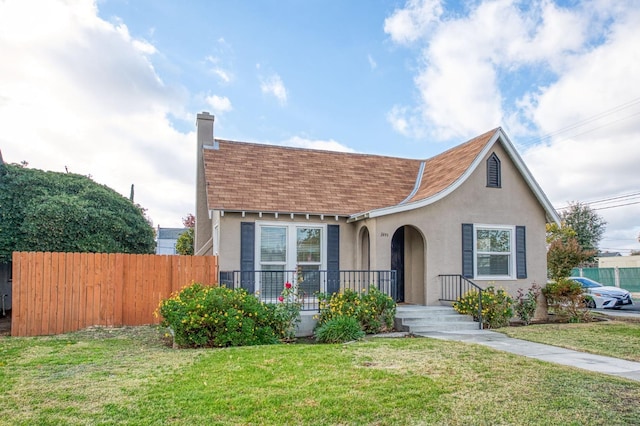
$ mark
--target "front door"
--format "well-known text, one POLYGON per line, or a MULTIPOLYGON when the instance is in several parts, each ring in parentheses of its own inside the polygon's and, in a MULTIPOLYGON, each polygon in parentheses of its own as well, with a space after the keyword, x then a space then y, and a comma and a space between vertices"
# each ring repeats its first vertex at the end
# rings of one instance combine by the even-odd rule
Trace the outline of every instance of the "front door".
POLYGON ((405 248, 404 227, 400 227, 393 235, 391 243, 391 269, 397 271, 396 279, 397 281, 397 292, 395 296, 396 302, 404 302, 404 282, 405 260, 405 248))

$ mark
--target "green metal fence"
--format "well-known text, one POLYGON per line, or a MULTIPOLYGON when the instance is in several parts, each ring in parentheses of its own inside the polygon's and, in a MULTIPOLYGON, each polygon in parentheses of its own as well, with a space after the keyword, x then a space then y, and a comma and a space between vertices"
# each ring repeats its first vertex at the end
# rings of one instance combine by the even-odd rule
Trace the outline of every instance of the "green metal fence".
POLYGON ((635 293, 640 292, 640 268, 573 268, 571 276, 581 276, 592 279, 601 283, 604 285, 620 287, 635 293))

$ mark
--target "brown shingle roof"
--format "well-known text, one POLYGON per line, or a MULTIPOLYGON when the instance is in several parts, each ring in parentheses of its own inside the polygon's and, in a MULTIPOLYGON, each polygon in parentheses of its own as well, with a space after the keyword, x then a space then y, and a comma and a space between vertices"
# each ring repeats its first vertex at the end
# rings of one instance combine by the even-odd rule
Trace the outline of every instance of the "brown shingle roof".
MULTIPOLYGON (((397 205, 405 200, 413 192, 422 161, 390 157, 295 148, 221 140, 217 139, 219 149, 204 149, 205 176, 209 209, 233 211, 251 211, 340 215, 350 215, 360 212, 397 205)), ((420 200, 439 192, 451 184, 462 175, 495 132, 494 130, 426 161, 420 188, 410 201, 420 200)))
POLYGON ((491 139, 498 129, 496 128, 448 150, 426 161, 421 183, 419 189, 409 202, 419 201, 434 195, 445 189, 455 182, 471 165, 474 160, 480 152, 491 139))

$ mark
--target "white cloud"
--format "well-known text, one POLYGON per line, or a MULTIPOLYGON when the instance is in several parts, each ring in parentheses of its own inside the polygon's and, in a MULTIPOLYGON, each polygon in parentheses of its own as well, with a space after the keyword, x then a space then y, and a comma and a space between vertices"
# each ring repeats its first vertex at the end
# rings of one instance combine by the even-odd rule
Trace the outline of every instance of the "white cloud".
MULTIPOLYGON (((211 71, 219 80, 223 84, 228 84, 233 81, 234 77, 233 73, 230 69, 230 65, 224 66, 223 67, 222 63, 227 61, 222 60, 220 56, 207 55, 205 60, 212 65, 211 71)), ((230 47, 223 39, 218 40, 218 50, 220 50, 222 56, 230 56, 230 47)))
POLYGON ((221 68, 215 68, 212 70, 215 75, 219 77, 222 82, 227 83, 231 82, 232 78, 232 75, 227 71, 221 68))
MULTIPOLYGON (((640 39, 640 12, 628 11, 623 18, 618 18, 612 28, 605 43, 572 59, 567 65, 564 72, 555 83, 541 89, 539 93, 532 95, 531 114, 543 134, 553 134, 548 142, 531 147, 523 156, 555 205, 563 205, 572 200, 590 201, 636 192, 640 185, 640 175, 637 171, 640 154, 640 123, 637 118, 640 112, 640 47, 633 41, 640 39)), ((598 211, 609 223, 602 246, 611 249, 638 249, 637 240, 640 205, 629 205, 598 211)))
POLYGON ((408 44, 415 41, 424 36, 429 32, 431 26, 438 23, 443 11, 441 0, 408 0, 404 9, 396 9, 392 15, 384 20, 384 31, 389 34, 394 42, 404 44, 408 44))
POLYGON ((279 75, 274 74, 266 78, 261 81, 261 90, 263 94, 271 95, 275 97, 281 105, 286 105, 287 101, 287 90, 279 75))
MULTIPOLYGON (((550 0, 528 2, 483 0, 467 4, 467 10, 446 16, 431 3, 408 1, 402 10, 397 10, 385 21, 385 29, 393 42, 421 49, 414 77, 418 101, 412 105, 393 105, 387 116, 390 125, 399 133, 410 137, 449 140, 462 140, 499 125, 505 126, 512 139, 519 146, 528 165, 555 206, 563 206, 569 201, 588 201, 635 192, 640 185, 637 162, 640 157, 640 70, 640 11, 634 1, 609 2, 598 0, 578 3, 574 6, 561 6, 550 0), (551 135, 542 143, 536 141, 535 135, 551 135)), ((638 248, 637 235, 640 206, 631 205, 598 211, 608 222, 607 233, 612 240, 627 236, 628 243, 608 244, 603 241, 603 248, 638 248)))
POLYGON ((212 96, 208 96, 206 99, 207 104, 210 105, 214 113, 221 113, 233 110, 230 99, 226 97, 222 97, 215 95, 212 96))
POLYGON ((0 120, 3 124, 0 140, 5 161, 12 162, 28 161, 30 167, 64 172, 65 166, 72 172, 93 176, 94 180, 128 196, 131 184, 135 184, 136 201, 146 208, 154 222, 163 226, 180 226, 180 218, 193 209, 192 193, 194 185, 194 135, 177 132, 167 119, 168 115, 184 111, 177 90, 165 86, 155 71, 149 58, 157 51, 151 43, 132 37, 124 24, 106 22, 98 17, 96 4, 88 1, 49 1, 38 5, 38 13, 34 13, 31 2, 12 0, 0 3, 0 57, 4 58, 0 72, 0 120))
POLYGON ((342 152, 355 152, 354 150, 332 139, 328 140, 314 140, 301 137, 295 136, 278 144, 282 145, 303 148, 333 151, 342 152))
POLYGON ((369 64, 371 69, 376 69, 378 65, 377 64, 377 63, 373 58, 371 54, 370 53, 367 57, 369 64))

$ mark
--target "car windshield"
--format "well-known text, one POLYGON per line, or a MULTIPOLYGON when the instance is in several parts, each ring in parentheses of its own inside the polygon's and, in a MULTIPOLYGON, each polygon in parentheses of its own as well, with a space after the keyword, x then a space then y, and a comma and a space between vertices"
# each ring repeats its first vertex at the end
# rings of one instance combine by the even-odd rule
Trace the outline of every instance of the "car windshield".
POLYGON ((581 284, 583 288, 593 288, 602 287, 602 284, 596 282, 592 280, 585 278, 580 277, 578 278, 570 278, 573 280, 580 283, 581 284))

